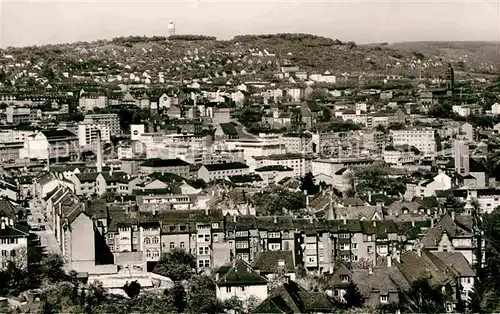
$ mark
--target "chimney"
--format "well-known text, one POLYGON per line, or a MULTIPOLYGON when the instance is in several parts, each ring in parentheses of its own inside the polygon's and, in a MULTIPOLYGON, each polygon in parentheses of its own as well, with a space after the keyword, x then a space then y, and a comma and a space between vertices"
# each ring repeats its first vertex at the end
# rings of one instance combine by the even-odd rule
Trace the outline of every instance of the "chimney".
POLYGON ((308 210, 309 206, 309 195, 306 194, 306 207, 308 210))
POLYGON ((434 228, 434 217, 432 217, 431 220, 431 228, 434 228))
POLYGON ((344 226, 345 225, 347 224, 347 219, 344 215, 342 218, 344 226))
POLYGON ((368 191, 368 202, 371 203, 372 201, 372 192, 370 191, 368 191))
POLYGON ((392 267, 392 257, 389 253, 387 256, 387 267, 392 267))
POLYGON ((333 264, 331 263, 330 262, 329 269, 329 273, 332 274, 333 274, 334 270, 333 264))
POLYGON ((100 173, 102 172, 102 168, 103 160, 102 152, 101 135, 100 130, 98 130, 97 133, 97 158, 96 162, 97 172, 100 173))
POLYGON ((237 223, 236 222, 237 219, 235 218, 237 218, 236 215, 233 215, 233 223, 237 223))
POLYGON ((277 224, 277 219, 276 214, 273 218, 274 224, 277 224))
POLYGON ((411 222, 412 227, 415 227, 415 222, 413 219, 411 222))
POLYGON ((312 225, 314 221, 314 217, 311 216, 309 219, 309 220, 312 225))
POLYGON ((1 224, 1 225, 0 229, 3 230, 5 229, 5 223, 2 219, 1 224))
POLYGON ((369 266, 368 271, 368 272, 371 276, 373 273, 373 267, 371 266, 369 266))
POLYGON ((453 209, 451 212, 451 218, 454 222, 455 220, 455 212, 453 209))
POLYGON ((208 216, 209 214, 209 210, 207 206, 205 209, 205 215, 208 216))
POLYGON ((419 246, 417 249, 417 254, 420 258, 421 256, 421 249, 419 246))
POLYGON ((373 220, 373 226, 376 227, 377 225, 377 221, 375 220, 373 220))
POLYGON ((13 219, 10 219, 9 221, 9 225, 11 226, 15 226, 14 225, 13 219))

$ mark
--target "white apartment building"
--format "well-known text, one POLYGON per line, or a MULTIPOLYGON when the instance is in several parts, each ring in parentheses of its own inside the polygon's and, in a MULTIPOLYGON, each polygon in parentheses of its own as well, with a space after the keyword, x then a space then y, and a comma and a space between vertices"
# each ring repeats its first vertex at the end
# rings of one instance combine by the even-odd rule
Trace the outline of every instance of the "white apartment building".
POLYGON ((86 114, 83 123, 87 123, 97 125, 103 125, 108 127, 110 132, 110 136, 113 137, 119 137, 121 134, 120 123, 119 118, 117 114, 86 114))
POLYGON ((314 176, 322 174, 332 177, 342 168, 348 168, 364 166, 368 166, 373 164, 374 160, 366 158, 331 158, 327 159, 316 159, 311 161, 311 171, 314 176))
POLYGON ((265 156, 255 156, 250 158, 248 164, 252 173, 256 169, 261 168, 267 166, 281 166, 293 169, 292 175, 295 176, 300 177, 312 171, 311 160, 313 159, 309 156, 301 154, 288 154, 280 154, 265 156))
POLYGON ((496 103, 492 105, 491 109, 491 113, 494 115, 500 115, 500 103, 496 103))
POLYGON ((435 131, 431 128, 410 128, 412 129, 396 130, 391 130, 391 134, 393 139, 393 146, 399 146, 410 145, 415 147, 425 156, 435 156, 436 150, 435 131))
POLYGON ((283 134, 281 137, 281 142, 285 147, 287 153, 313 153, 313 144, 311 135, 295 134, 283 134))
POLYGON ((281 143, 280 134, 260 134, 258 138, 254 139, 238 139, 226 140, 226 145, 227 149, 232 150, 243 150, 243 154, 245 161, 249 162, 252 157, 257 156, 267 156, 272 155, 281 154, 286 152, 286 147, 281 143))
POLYGON ((0 143, 20 142, 24 142, 27 138, 35 132, 33 131, 17 130, 12 129, 8 130, 4 130, 0 131, 0 143))
POLYGON ((78 131, 78 135, 79 143, 80 147, 92 147, 97 144, 98 133, 100 133, 100 140, 106 143, 110 143, 111 139, 109 126, 105 125, 98 124, 84 123, 83 122, 79 124, 78 131))
POLYGON ((105 108, 109 99, 105 96, 103 95, 82 95, 79 99, 79 107, 84 109, 86 111, 90 111, 94 109, 95 108, 105 108))

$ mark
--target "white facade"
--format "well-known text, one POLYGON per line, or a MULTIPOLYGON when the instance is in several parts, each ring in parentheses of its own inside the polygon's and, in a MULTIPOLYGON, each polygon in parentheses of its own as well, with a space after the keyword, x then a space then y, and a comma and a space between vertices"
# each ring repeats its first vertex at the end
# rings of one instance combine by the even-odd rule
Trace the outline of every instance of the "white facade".
POLYGON ((79 143, 80 147, 87 147, 97 145, 98 133, 100 133, 100 140, 106 143, 111 143, 110 131, 109 126, 98 124, 85 123, 81 122, 78 127, 78 135, 79 143))
POLYGON ((88 114, 87 116, 86 114, 83 123, 87 123, 99 125, 104 125, 108 127, 109 127, 110 132, 110 136, 117 136, 117 137, 121 135, 120 123, 119 118, 117 114, 88 114))
POLYGON ((500 115, 500 103, 496 103, 492 105, 491 109, 491 113, 494 115, 500 115))
POLYGON ((7 266, 7 262, 11 261, 16 263, 18 267, 22 268, 27 267, 27 260, 28 234, 16 228, 12 219, 8 219, 4 217, 1 217, 0 222, 0 270, 4 270, 7 266), (16 251, 16 255, 12 255, 12 251, 16 251), (15 236, 11 236, 11 234, 15 234, 15 236), (11 231, 7 229, 14 229, 11 231))
POLYGON ((130 126, 131 136, 131 140, 139 140, 140 136, 145 133, 145 126, 142 124, 134 124, 130 126))
POLYGON ((424 128, 420 129, 416 128, 400 130, 390 130, 393 138, 393 145, 396 146, 410 145, 415 147, 426 156, 433 156, 436 154, 436 150, 435 133, 433 129, 429 128, 424 128))
POLYGON ((252 297, 254 297, 259 300, 262 301, 267 298, 268 292, 267 287, 267 283, 262 285, 235 286, 217 286, 216 294, 218 299, 222 301, 230 299, 233 297, 235 297, 242 301, 246 301, 252 297))

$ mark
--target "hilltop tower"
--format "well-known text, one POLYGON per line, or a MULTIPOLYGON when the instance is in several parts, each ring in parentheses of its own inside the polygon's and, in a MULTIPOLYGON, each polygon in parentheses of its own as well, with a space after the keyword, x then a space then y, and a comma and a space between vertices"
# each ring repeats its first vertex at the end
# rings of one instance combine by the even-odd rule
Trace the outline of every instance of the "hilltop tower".
POLYGON ((175 23, 171 22, 170 21, 167 27, 168 31, 168 36, 174 36, 175 34, 175 23))
POLYGON ((446 84, 447 90, 452 91, 453 91, 454 87, 454 71, 450 63, 449 62, 445 75, 446 84))

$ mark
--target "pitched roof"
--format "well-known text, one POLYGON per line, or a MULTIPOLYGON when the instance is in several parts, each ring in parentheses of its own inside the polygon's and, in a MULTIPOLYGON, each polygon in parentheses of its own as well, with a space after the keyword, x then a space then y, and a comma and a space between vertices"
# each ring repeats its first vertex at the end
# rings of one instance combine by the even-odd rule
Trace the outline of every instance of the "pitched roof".
POLYGON ((308 292, 293 281, 290 281, 280 286, 271 292, 272 293, 251 312, 254 313, 318 313, 316 312, 330 313, 334 311, 336 307, 336 303, 323 292, 308 292))
POLYGON ((431 253, 440 259, 443 263, 449 267, 453 268, 460 276, 465 277, 473 277, 476 275, 470 264, 468 262, 463 254, 459 252, 433 252, 431 253))
POLYGON ((454 221, 448 213, 445 213, 437 224, 434 228, 429 228, 422 239, 422 244, 426 247, 435 247, 440 240, 445 231, 450 238, 462 237, 471 237, 471 230, 465 226, 454 221))
POLYGON ((219 278, 216 283, 220 286, 236 286, 259 285, 267 285, 268 280, 262 276, 252 268, 249 264, 244 261, 240 259, 236 259, 232 267, 223 266, 216 271, 219 276, 219 278))
POLYGON ((5 224, 4 229, 0 229, 0 238, 15 238, 28 237, 29 235, 29 227, 26 225, 19 224, 15 224, 11 225, 5 224))
POLYGON ((292 251, 262 251, 257 257, 253 265, 254 269, 258 270, 262 273, 275 273, 279 269, 283 269, 286 273, 294 272, 295 268, 292 251))

